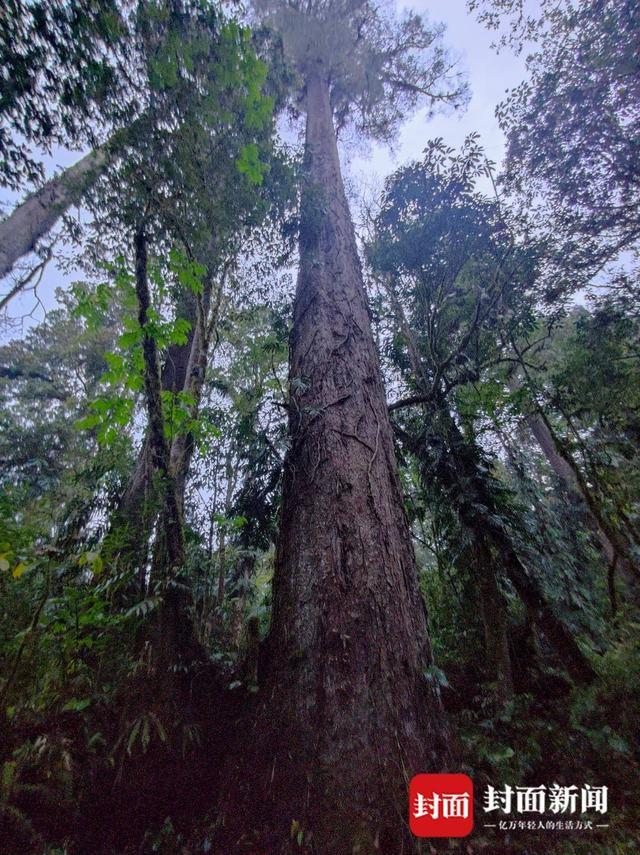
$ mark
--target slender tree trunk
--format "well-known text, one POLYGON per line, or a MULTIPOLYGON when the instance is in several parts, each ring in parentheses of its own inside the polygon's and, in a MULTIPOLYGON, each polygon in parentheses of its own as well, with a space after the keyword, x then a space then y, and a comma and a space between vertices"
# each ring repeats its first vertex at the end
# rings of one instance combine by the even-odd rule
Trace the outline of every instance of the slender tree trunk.
POLYGON ((460 482, 468 485, 466 492, 456 489, 456 499, 460 516, 467 527, 474 532, 479 543, 489 540, 496 552, 499 563, 539 628, 554 648, 575 680, 582 683, 591 681, 595 675, 593 668, 566 625, 557 617, 547 601, 538 583, 532 575, 528 573, 510 538, 501 525, 494 521, 499 514, 490 490, 475 469, 473 448, 469 446, 449 412, 445 411, 445 419, 448 426, 449 445, 456 450, 455 467, 460 467, 461 478, 460 482), (487 512, 479 512, 479 508, 488 508, 487 512))
MULTIPOLYGON (((189 393, 193 400, 190 410, 190 415, 193 420, 197 420, 210 352, 211 337, 218 323, 224 290, 224 276, 216 288, 214 301, 211 305, 213 284, 211 272, 204 285, 202 299, 196 304, 188 343, 188 356, 183 375, 181 362, 177 372, 174 391, 183 391, 189 393)), ((170 467, 176 480, 178 499, 182 510, 184 502, 186 483, 195 446, 193 434, 189 431, 177 435, 173 439, 170 452, 170 467)))
POLYGON ((150 305, 150 297, 147 279, 147 249, 144 227, 140 225, 135 238, 135 278, 139 325, 143 331, 142 346, 144 365, 144 387, 148 419, 148 443, 150 448, 153 476, 157 481, 161 505, 150 573, 162 586, 162 601, 158 611, 153 649, 159 689, 168 696, 179 694, 184 688, 186 670, 184 666, 201 659, 202 651, 196 639, 193 624, 187 613, 190 597, 182 586, 175 584, 175 575, 184 563, 184 534, 182 504, 179 498, 176 476, 171 467, 171 448, 165 434, 165 423, 162 402, 162 385, 156 340, 145 331, 150 305))
MULTIPOLYGON (((227 536, 226 524, 219 527, 218 565, 217 594, 215 608, 215 616, 212 616, 214 624, 222 625, 222 612, 226 591, 227 536)), ((223 508, 223 516, 227 519, 230 512, 233 494, 237 479, 237 469, 233 464, 233 447, 230 447, 226 454, 225 473, 226 487, 223 508)))
MULTIPOLYGON (((118 569, 137 568, 138 576, 136 595, 144 595, 150 540, 154 523, 160 509, 158 498, 154 491, 151 477, 153 470, 152 449, 148 435, 143 444, 134 470, 111 521, 110 531, 105 544, 107 561, 117 563, 118 569)), ((178 392, 187 391, 193 395, 192 417, 197 417, 209 354, 210 330, 217 323, 224 285, 219 285, 209 318, 211 283, 210 279, 205 285, 202 305, 199 310, 195 296, 190 294, 180 307, 181 313, 192 325, 184 345, 171 345, 168 349, 161 374, 162 391, 178 392)), ((169 465, 175 479, 177 500, 182 513, 187 478, 194 447, 192 434, 178 434, 171 444, 169 465)))
POLYGON ((37 241, 48 234, 60 218, 64 215, 71 205, 79 201, 93 175, 103 167, 107 156, 100 148, 91 152, 61 174, 51 179, 39 190, 30 196, 13 211, 4 221, 0 222, 0 279, 8 274, 19 259, 36 248, 37 241))
MULTIPOLYGON (((169 582, 165 589, 159 623, 159 640, 165 652, 165 662, 175 662, 177 658, 182 665, 203 661, 203 650, 196 637, 194 621, 188 614, 191 598, 182 587, 171 584, 174 571, 184 563, 184 541, 183 520, 186 483, 195 445, 193 435, 189 432, 178 433, 163 451, 162 460, 166 460, 166 469, 159 462, 157 451, 158 443, 157 432, 150 417, 149 431, 155 468, 160 474, 165 487, 163 505, 159 518, 151 572, 152 579, 169 582)), ((189 392, 193 400, 190 411, 191 418, 197 420, 209 353, 211 334, 218 320, 225 278, 219 283, 212 313, 210 302, 212 286, 211 272, 204 284, 202 298, 197 300, 189 340, 185 346, 188 350, 188 358, 185 365, 184 352, 173 362, 173 378, 171 390, 189 392)))
POLYGON ((294 819, 316 852, 346 855, 355 852, 407 852, 407 781, 417 772, 440 771, 449 761, 447 735, 438 693, 424 674, 432 658, 410 534, 397 472, 389 420, 349 209, 342 184, 326 76, 321 67, 307 82, 306 181, 300 239, 300 262, 290 354, 290 448, 286 462, 280 534, 277 548, 272 622, 261 670, 261 702, 223 812, 231 837, 241 829, 260 829, 262 851, 285 851, 294 819))
POLYGON ((573 494, 579 496, 586 509, 593 528, 597 535, 609 567, 619 561, 620 568, 627 579, 637 578, 639 571, 631 555, 629 544, 623 534, 610 523, 590 489, 569 451, 565 448, 552 430, 545 416, 541 412, 529 414, 526 418, 527 424, 554 472, 573 494))
MULTIPOLYGON (((494 542, 501 565, 538 628, 546 637, 575 681, 582 684, 591 682, 596 677, 593 667, 577 643, 573 634, 556 615, 548 603, 538 583, 527 571, 508 537, 491 524, 488 529, 494 542)), ((487 528, 487 520, 478 521, 486 534, 487 528)))
MULTIPOLYGON (((442 400, 438 414, 439 428, 451 453, 447 455, 439 455, 434 475, 451 502, 463 526, 472 534, 475 543, 490 546, 495 553, 497 564, 511 582, 532 618, 554 648, 575 680, 582 683, 591 681, 595 675, 594 669, 569 630, 549 605, 537 581, 527 571, 503 526, 495 520, 500 516, 495 500, 483 478, 478 475, 475 461, 477 456, 475 449, 462 434, 442 400)), ((418 458, 425 461, 425 439, 419 440, 398 428, 399 435, 418 458)))
POLYGON ((481 611, 485 638, 485 647, 489 668, 496 686, 495 694, 498 701, 503 704, 509 701, 513 694, 513 678, 508 639, 507 613, 505 599, 499 587, 490 549, 484 540, 477 543, 476 560, 481 611))
POLYGON ((232 588, 232 593, 235 597, 233 603, 228 636, 230 643, 236 650, 240 649, 244 620, 244 612, 247 596, 255 570, 256 556, 253 550, 247 549, 239 558, 236 563, 232 588))
MULTIPOLYGON (((124 492, 110 522, 110 529, 105 542, 105 560, 119 571, 134 569, 137 573, 137 586, 133 596, 143 596, 146 585, 146 572, 149 554, 149 545, 154 522, 160 509, 159 498, 153 488, 153 464, 151 443, 148 434, 141 447, 135 467, 124 492)), ((192 327, 185 345, 172 345, 168 350, 161 376, 161 391, 182 391, 185 385, 190 357, 194 342, 194 331, 192 327)))

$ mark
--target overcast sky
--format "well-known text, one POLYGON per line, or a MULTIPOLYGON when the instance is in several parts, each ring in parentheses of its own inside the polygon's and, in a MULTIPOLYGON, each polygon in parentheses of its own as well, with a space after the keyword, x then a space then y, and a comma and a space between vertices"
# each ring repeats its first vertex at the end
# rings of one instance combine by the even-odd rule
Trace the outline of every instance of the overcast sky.
MULTIPOLYGON (((424 111, 418 113, 403 127, 393 153, 386 147, 375 144, 366 157, 353 155, 347 171, 352 181, 365 181, 375 186, 399 165, 420 157, 429 139, 441 136, 448 145, 458 148, 470 132, 477 131, 489 158, 500 164, 504 151, 504 139, 495 117, 495 108, 504 97, 507 90, 517 85, 525 76, 523 57, 514 57, 508 50, 497 54, 491 47, 493 36, 467 12, 465 0, 418 0, 408 6, 434 22, 443 22, 446 26, 444 41, 451 51, 460 57, 461 66, 467 73, 471 89, 471 101, 464 112, 438 116, 427 121, 424 111)), ((55 288, 65 283, 65 277, 50 263, 40 287, 41 298, 47 307, 52 307, 55 288)), ((65 168, 80 158, 77 152, 56 151, 53 158, 47 158, 47 174, 52 174, 56 168, 65 168)), ((15 317, 32 308, 33 300, 27 296, 23 301, 14 301, 9 313, 15 317)), ((13 203, 17 197, 0 190, 0 202, 13 203)), ((6 338, 6 331, 0 331, 0 338, 6 338)), ((13 330, 13 335, 20 333, 19 328, 13 330)))
POLYGON ((471 89, 471 99, 467 110, 456 114, 436 116, 428 122, 423 111, 414 116, 402 129, 395 157, 385 147, 375 146, 370 164, 377 173, 387 174, 400 164, 420 157, 428 139, 442 137, 449 146, 459 147, 470 132, 477 131, 489 158, 499 163, 504 151, 504 139, 495 117, 495 108, 504 97, 507 90, 519 84, 525 76, 523 57, 514 57, 510 51, 504 50, 498 55, 491 46, 494 36, 468 13, 465 0, 416 0, 416 3, 402 4, 425 16, 428 21, 445 23, 444 42, 453 54, 460 57, 460 65, 467 73, 471 89))

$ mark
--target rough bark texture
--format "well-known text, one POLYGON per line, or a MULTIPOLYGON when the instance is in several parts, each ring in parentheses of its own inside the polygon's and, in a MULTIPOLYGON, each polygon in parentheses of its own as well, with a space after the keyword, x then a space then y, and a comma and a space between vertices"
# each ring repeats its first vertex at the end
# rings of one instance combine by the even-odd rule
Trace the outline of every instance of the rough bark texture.
POLYGON ((8 274, 19 259, 35 249, 37 242, 49 232, 70 206, 79 200, 92 173, 100 169, 106 159, 104 153, 98 149, 88 154, 60 175, 50 180, 38 191, 30 196, 11 213, 4 221, 0 222, 0 279, 8 274))
POLYGON ((286 462, 281 526, 276 561, 273 616, 261 672, 260 706, 248 740, 254 750, 244 748, 237 778, 245 778, 226 803, 226 821, 231 828, 260 829, 263 851, 285 851, 293 819, 298 821, 312 852, 336 854, 407 851, 407 782, 416 772, 441 771, 450 761, 439 695, 423 673, 432 661, 425 614, 395 460, 391 430, 350 214, 342 183, 327 81, 321 71, 307 81, 306 185, 300 241, 300 263, 290 355, 290 448, 286 462))

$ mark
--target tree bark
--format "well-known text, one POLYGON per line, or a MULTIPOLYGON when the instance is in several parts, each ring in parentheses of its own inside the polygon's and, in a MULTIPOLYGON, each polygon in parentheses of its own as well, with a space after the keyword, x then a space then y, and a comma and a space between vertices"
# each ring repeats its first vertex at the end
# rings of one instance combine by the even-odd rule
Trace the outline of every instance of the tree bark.
POLYGON ((353 852, 407 852, 407 782, 415 773, 440 771, 450 763, 447 734, 438 692, 423 673, 432 661, 426 618, 396 465, 391 430, 350 214, 342 183, 326 73, 321 67, 307 80, 306 171, 300 239, 300 262, 290 349, 290 446, 285 465, 282 513, 275 568, 273 616, 261 669, 261 700, 223 809, 231 849, 241 830, 257 829, 264 851, 286 851, 294 819, 315 852, 349 855, 353 852))
POLYGON ((171 448, 165 434, 165 423, 162 402, 162 386, 157 344, 146 328, 150 303, 147 275, 147 247, 144 226, 140 225, 135 235, 135 279, 139 326, 143 332, 142 345, 144 364, 144 388, 148 419, 147 441, 150 448, 152 475, 159 480, 160 511, 150 573, 161 585, 162 601, 158 611, 155 632, 152 647, 159 689, 165 700, 173 696, 179 698, 184 690, 189 666, 202 658, 202 651, 195 637, 193 624, 187 612, 191 597, 183 587, 175 584, 175 575, 184 563, 184 532, 182 510, 175 474, 171 467, 171 448))
MULTIPOLYGON (((146 573, 149 554, 149 545, 155 519, 161 506, 152 484, 153 463, 151 443, 148 434, 141 447, 135 467, 110 522, 110 528, 105 543, 105 560, 119 570, 135 570, 137 575, 136 591, 130 591, 134 598, 144 595, 146 587, 146 573)), ((190 355, 194 347, 194 325, 184 345, 171 345, 168 350, 161 374, 161 391, 183 391, 187 379, 190 355)), ((195 311, 189 311, 188 321, 195 322, 195 311)), ((179 480, 183 490, 186 473, 179 480)), ((178 489, 178 498, 182 506, 182 493, 178 489)), ((188 460, 184 460, 183 464, 188 467, 188 460)))
POLYGON ((144 230, 141 226, 135 237, 136 255, 136 290, 139 324, 143 332, 142 348, 144 363, 144 386, 148 420, 148 440, 153 468, 158 472, 162 480, 162 490, 165 519, 164 531, 160 533, 166 544, 166 557, 170 566, 179 566, 183 559, 184 551, 184 540, 181 513, 176 493, 175 482, 170 466, 170 448, 165 435, 165 427, 162 403, 162 387, 156 341, 146 330, 150 301, 147 279, 147 250, 144 230))
POLYGON ((51 179, 39 190, 30 196, 13 211, 4 221, 0 222, 0 279, 9 274, 17 261, 26 254, 34 250, 38 241, 50 231, 71 205, 79 201, 93 173, 100 170, 106 161, 106 156, 100 148, 91 152, 61 174, 51 179))

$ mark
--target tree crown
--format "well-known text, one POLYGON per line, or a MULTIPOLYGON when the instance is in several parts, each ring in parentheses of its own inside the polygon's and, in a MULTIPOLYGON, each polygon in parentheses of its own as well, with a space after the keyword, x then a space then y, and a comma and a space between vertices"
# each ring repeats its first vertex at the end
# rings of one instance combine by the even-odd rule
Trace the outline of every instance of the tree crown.
POLYGON ((254 7, 258 15, 281 34, 286 53, 304 83, 321 67, 329 82, 332 106, 338 129, 352 123, 357 132, 373 138, 388 140, 394 136, 399 124, 412 109, 425 105, 432 111, 441 105, 462 106, 467 98, 467 88, 463 76, 455 67, 455 61, 442 43, 443 25, 428 25, 419 14, 408 12, 398 19, 389 2, 377 3, 365 0, 255 0, 254 7))

